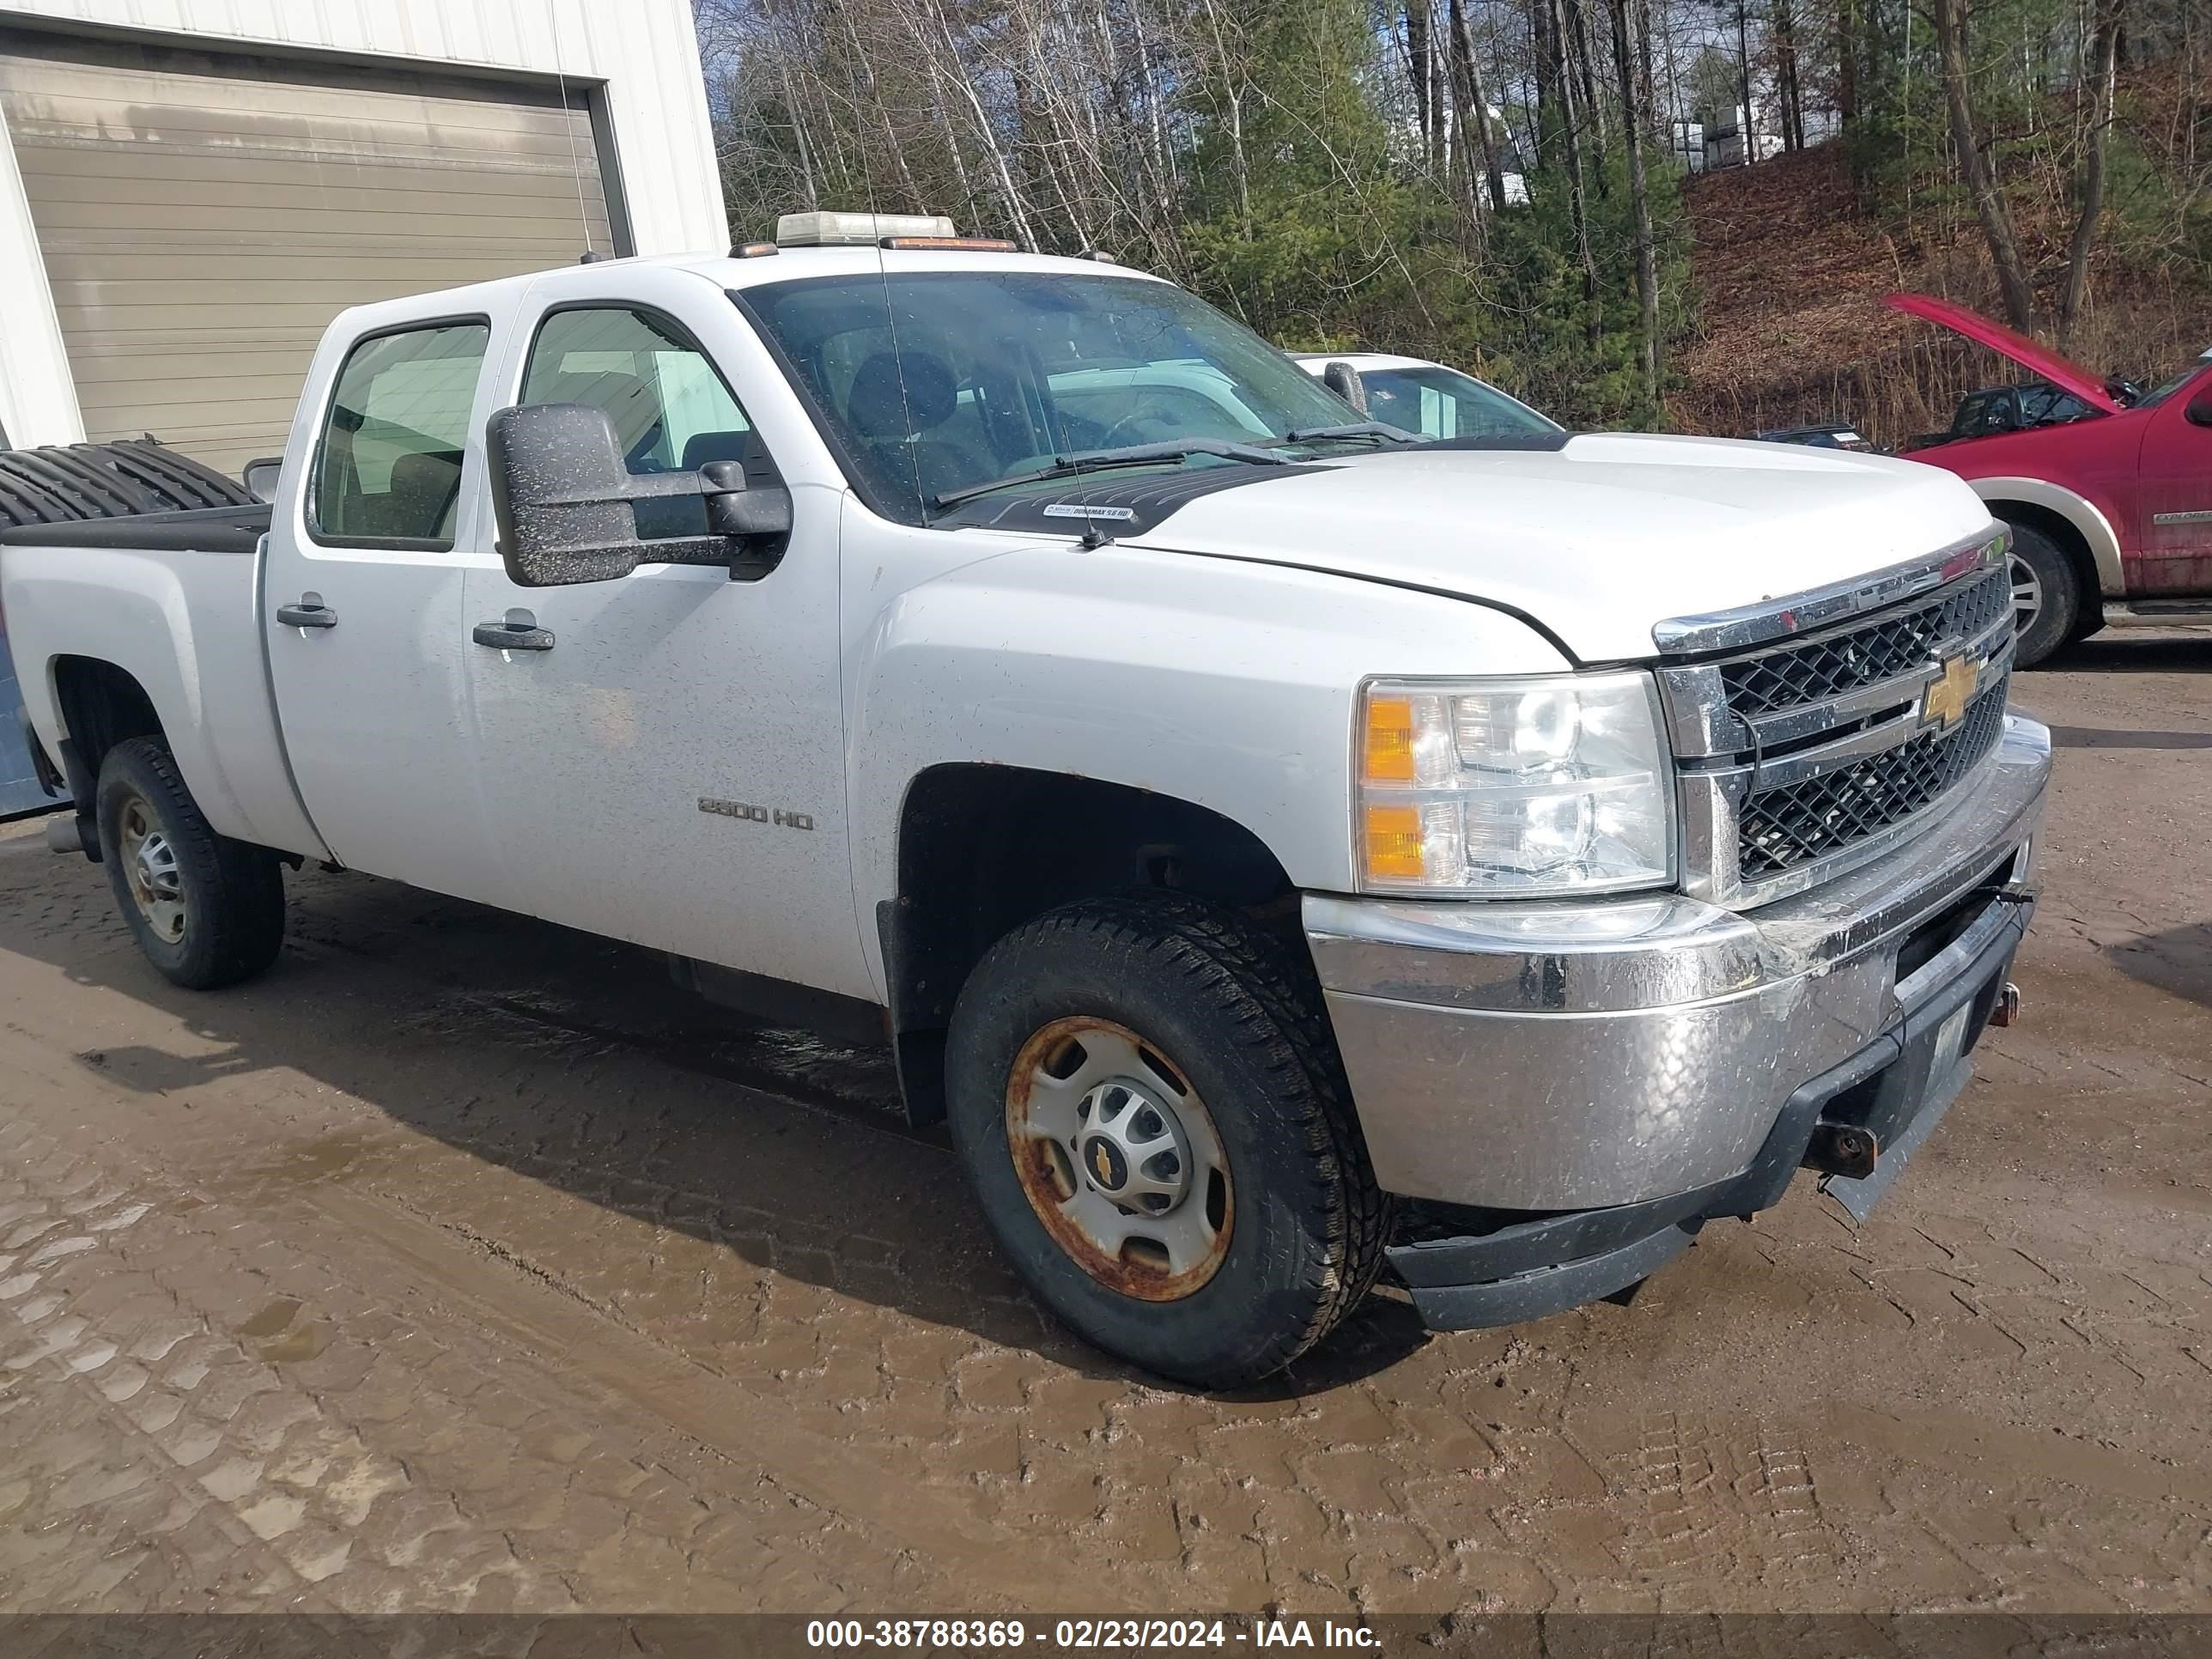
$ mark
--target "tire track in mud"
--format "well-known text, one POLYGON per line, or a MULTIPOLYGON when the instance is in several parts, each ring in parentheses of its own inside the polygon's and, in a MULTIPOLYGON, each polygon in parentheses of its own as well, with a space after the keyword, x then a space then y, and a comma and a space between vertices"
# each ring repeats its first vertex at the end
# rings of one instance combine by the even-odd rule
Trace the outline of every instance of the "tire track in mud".
MULTIPOLYGON (((415 1303, 434 1304, 441 1318, 536 1360, 597 1399, 592 1416, 663 1424, 731 1467, 739 1480, 764 1480, 790 1503, 843 1521, 884 1556, 906 1555, 967 1587, 963 1598, 1052 1606, 1065 1587, 1058 1571, 1006 1548, 1009 1539, 946 1492, 903 1483, 884 1462, 812 1431, 781 1401, 698 1366, 514 1255, 489 1249, 452 1225, 336 1178, 350 1164, 398 1151, 397 1136, 378 1136, 348 1146, 337 1159, 318 1158, 316 1146, 265 1148, 261 1161, 230 1172, 187 1174, 192 1201, 243 1210, 290 1242, 318 1234, 344 1238, 345 1279, 361 1285, 405 1283, 415 1303)), ((46 1048, 49 1086, 94 1083, 38 1038, 9 1022, 10 1048, 46 1048)), ((1094 1593, 1113 1599, 1139 1598, 1145 1590, 1110 1562, 1094 1562, 1086 1574, 1094 1593)))
POLYGON ((1644 1415, 1638 1431, 1603 1461, 1609 1487, 1622 1498, 1622 1561, 1631 1584, 1660 1589, 1662 1610, 1671 1610, 1672 1586, 1695 1583, 1702 1598, 1720 1593, 1781 1600, 1808 1589, 1831 1571, 1842 1543, 1822 1512, 1809 1460, 1794 1425, 1763 1421, 1718 1421, 1691 1413, 1662 1411, 1644 1415))

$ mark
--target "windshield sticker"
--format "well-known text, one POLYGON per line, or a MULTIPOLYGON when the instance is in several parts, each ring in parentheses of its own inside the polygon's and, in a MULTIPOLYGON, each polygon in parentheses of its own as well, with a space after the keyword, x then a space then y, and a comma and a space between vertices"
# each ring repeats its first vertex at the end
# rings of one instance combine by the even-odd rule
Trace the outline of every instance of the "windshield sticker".
POLYGON ((1042 515, 1049 518, 1107 520, 1119 522, 1132 522, 1136 517, 1135 509, 1123 507, 1091 506, 1082 504, 1054 502, 1042 507, 1042 515))

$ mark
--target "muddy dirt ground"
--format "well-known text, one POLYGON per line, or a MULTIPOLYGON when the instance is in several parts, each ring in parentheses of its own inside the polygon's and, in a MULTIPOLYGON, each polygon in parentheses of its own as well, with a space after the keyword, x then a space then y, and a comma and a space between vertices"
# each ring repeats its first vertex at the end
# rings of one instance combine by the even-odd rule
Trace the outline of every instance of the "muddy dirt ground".
POLYGON ((1386 1294, 1277 1387, 1229 1399, 1158 1388, 1048 1326, 994 1258, 942 1147, 898 1126, 884 1063, 731 1020, 676 994, 648 955, 357 876, 295 878, 292 945, 263 982, 213 997, 170 988, 129 945, 99 869, 46 853, 36 824, 0 830, 0 1607, 13 1610, 889 1610, 1997 1609, 2020 1613, 2212 1608, 2212 635, 2094 643, 2019 685, 2017 701, 2057 728, 2058 781, 2041 869, 2049 890, 2020 968, 2027 1024, 1989 1036, 1977 1081, 1864 1230, 1802 1182, 1755 1224, 1718 1224, 1638 1297, 1514 1329, 1431 1338, 1386 1294))

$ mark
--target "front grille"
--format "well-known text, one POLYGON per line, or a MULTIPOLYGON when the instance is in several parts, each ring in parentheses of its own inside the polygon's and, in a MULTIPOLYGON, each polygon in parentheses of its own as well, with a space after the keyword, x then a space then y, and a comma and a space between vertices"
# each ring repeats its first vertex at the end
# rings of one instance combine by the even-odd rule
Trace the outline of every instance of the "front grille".
POLYGON ((2011 607, 2009 577, 2002 565, 1972 582, 1931 595, 1919 604, 1830 635, 1723 663, 1719 672, 1732 713, 1748 718, 1812 702, 1902 675, 1932 660, 1940 645, 1979 636, 2011 607))
POLYGON ((1738 817, 1739 879, 1754 883, 1840 852, 1922 810, 1960 782, 1996 745, 2002 734, 2008 677, 2001 677, 1982 691, 1958 726, 1948 733, 1924 732, 1899 745, 1791 786, 1753 790, 1743 801, 1738 817))

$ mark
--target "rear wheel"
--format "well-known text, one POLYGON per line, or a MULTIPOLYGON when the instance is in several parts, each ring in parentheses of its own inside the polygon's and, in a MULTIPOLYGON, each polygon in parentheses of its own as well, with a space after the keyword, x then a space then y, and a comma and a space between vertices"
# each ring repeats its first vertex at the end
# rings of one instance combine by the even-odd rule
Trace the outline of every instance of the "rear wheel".
POLYGON ((2017 641, 2016 662, 2024 668, 2039 663, 2075 636, 2082 601, 2081 585, 2070 558, 2051 538, 2033 526, 2014 523, 2010 568, 2017 641))
POLYGON ((115 744, 101 763, 94 811, 102 858, 124 919, 146 957, 169 980, 192 989, 212 989, 252 977, 269 967, 281 945, 284 919, 282 875, 275 854, 218 835, 190 797, 168 750, 158 739, 141 738, 115 744))
POLYGON ((1320 1340, 1369 1288, 1381 1264, 1389 1207, 1371 1176, 1317 990, 1304 963, 1231 913, 1185 899, 1093 900, 1052 913, 1013 932, 989 951, 962 992, 953 1018, 947 1058, 953 1137, 990 1225, 1027 1284, 1053 1313, 1097 1346, 1166 1376, 1214 1389, 1243 1386, 1279 1369, 1320 1340))

